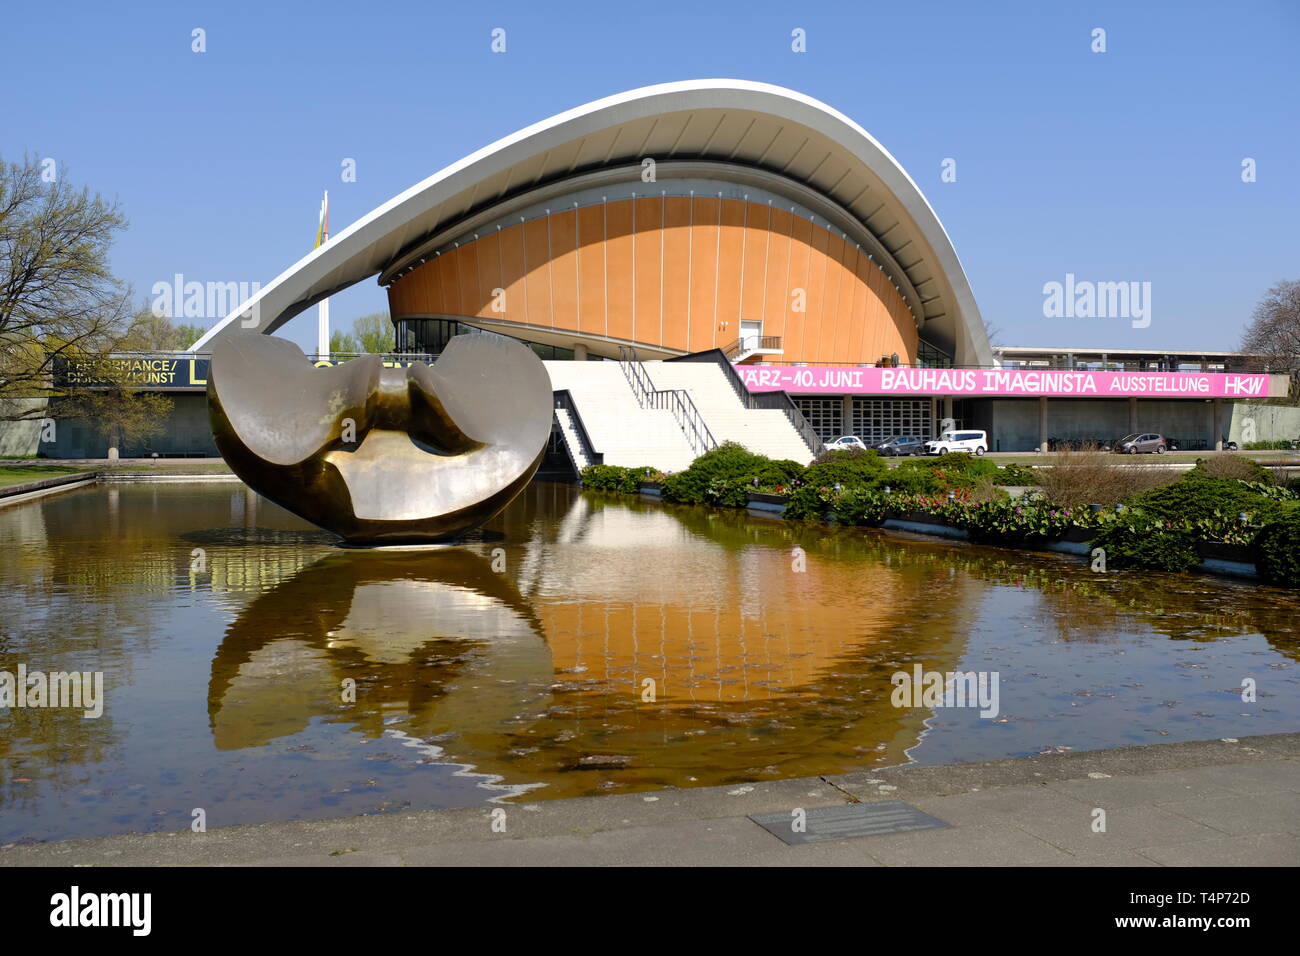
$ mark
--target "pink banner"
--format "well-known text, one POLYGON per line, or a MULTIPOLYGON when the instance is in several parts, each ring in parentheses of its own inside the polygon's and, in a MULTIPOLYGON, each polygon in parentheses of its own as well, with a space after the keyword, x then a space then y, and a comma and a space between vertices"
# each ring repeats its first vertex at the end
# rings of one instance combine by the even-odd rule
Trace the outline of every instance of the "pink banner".
POLYGON ((1270 397, 1269 374, 1182 372, 1138 372, 984 369, 944 369, 772 366, 738 365, 736 369, 751 392, 782 390, 795 394, 850 394, 916 396, 1031 396, 1076 397, 1259 398, 1270 397))

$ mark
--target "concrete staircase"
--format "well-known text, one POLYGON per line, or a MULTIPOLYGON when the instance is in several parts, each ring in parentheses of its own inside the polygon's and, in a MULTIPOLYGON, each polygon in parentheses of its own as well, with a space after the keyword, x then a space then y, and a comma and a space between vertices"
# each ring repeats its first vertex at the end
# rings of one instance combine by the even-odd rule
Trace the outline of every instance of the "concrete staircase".
MULTIPOLYGON (((652 466, 665 471, 682 471, 697 457, 681 426, 670 410, 641 407, 619 361, 546 361, 545 365, 555 390, 567 389, 589 437, 592 451, 603 455, 603 463, 627 467, 652 466)), ((784 412, 778 409, 748 409, 733 388, 724 369, 712 363, 650 361, 642 364, 655 390, 685 390, 716 442, 736 441, 757 454, 806 463, 814 456, 784 412)), ((555 416, 577 469, 590 465, 569 409, 556 407, 555 416)))
POLYGON ((713 363, 649 361, 643 364, 650 378, 658 389, 682 389, 688 392, 718 443, 729 441, 737 442, 753 452, 775 459, 790 459, 806 465, 814 455, 785 414, 779 409, 748 409, 736 393, 723 369, 713 363))
POLYGON ((568 455, 576 471, 580 471, 584 468, 594 463, 588 455, 577 429, 573 416, 568 408, 561 407, 557 405, 554 410, 555 418, 564 439, 568 455))
MULTIPOLYGON (((602 453, 605 464, 627 467, 651 466, 667 471, 684 471, 695 458, 690 445, 670 410, 641 408, 619 362, 609 361, 545 361, 545 365, 555 390, 568 389, 596 452, 602 453)), ((579 445, 565 432, 571 451, 579 445)), ((562 433, 566 426, 566 418, 559 418, 562 433)))

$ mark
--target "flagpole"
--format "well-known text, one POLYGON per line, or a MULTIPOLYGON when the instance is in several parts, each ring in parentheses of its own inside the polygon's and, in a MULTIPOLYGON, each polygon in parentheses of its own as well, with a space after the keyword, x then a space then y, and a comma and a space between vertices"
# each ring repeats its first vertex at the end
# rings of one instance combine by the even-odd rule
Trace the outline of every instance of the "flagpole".
MULTIPOLYGON (((320 359, 329 360, 330 354, 329 300, 327 296, 318 303, 318 343, 317 352, 320 359)), ((328 191, 326 190, 322 204, 317 247, 327 242, 329 237, 328 206, 328 191)))

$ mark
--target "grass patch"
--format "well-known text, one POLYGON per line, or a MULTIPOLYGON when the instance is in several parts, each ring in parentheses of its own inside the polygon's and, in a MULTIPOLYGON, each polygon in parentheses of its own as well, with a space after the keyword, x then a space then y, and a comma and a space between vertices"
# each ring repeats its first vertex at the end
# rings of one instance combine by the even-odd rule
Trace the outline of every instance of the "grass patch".
POLYGON ((7 487, 45 479, 80 473, 90 473, 94 471, 83 466, 30 465, 0 465, 0 487, 7 487))

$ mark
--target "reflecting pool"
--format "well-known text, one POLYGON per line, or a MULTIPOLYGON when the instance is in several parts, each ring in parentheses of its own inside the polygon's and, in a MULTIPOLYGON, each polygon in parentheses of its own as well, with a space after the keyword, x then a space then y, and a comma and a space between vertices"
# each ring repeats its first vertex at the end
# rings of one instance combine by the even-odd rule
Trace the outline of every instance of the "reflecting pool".
POLYGON ((1300 729, 1298 594, 1202 577, 1130 572, 1096 575, 1077 559, 1011 552, 863 530, 802 527, 742 514, 581 492, 569 485, 537 483, 463 547, 353 551, 235 483, 100 485, 0 510, 0 670, 103 672, 105 705, 98 720, 62 708, 0 708, 0 843, 190 827, 192 810, 203 808, 208 826, 720 784, 847 771, 913 762, 939 763, 1300 729), (999 713, 983 718, 975 708, 894 707, 892 674, 981 670, 999 675, 999 713), (1255 682, 1257 701, 1242 701, 1243 680, 1255 682))

